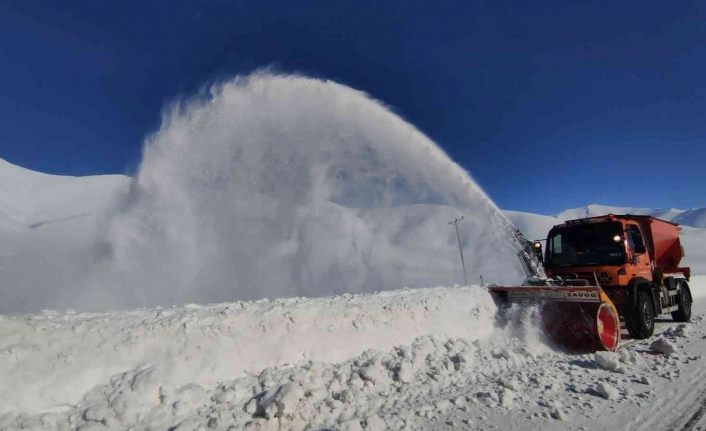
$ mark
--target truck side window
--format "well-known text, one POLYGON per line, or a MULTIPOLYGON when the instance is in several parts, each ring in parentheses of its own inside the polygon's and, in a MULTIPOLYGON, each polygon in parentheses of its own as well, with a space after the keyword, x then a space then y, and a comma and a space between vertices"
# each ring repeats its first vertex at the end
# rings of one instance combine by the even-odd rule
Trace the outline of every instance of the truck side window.
POLYGON ((628 234, 628 241, 630 248, 634 253, 638 254, 645 253, 646 249, 640 230, 634 226, 628 226, 627 232, 628 234))
POLYGON ((556 234, 552 239, 552 245, 551 249, 553 254, 562 254, 562 235, 560 234, 556 234))

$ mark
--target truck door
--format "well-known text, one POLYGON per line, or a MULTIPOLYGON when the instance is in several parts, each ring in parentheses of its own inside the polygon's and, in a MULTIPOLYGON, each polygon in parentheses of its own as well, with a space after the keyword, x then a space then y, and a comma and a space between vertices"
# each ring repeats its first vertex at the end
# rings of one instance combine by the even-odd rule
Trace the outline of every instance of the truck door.
POLYGON ((638 225, 628 224, 626 228, 626 234, 631 256, 631 261, 632 277, 641 277, 646 279, 652 281, 652 269, 650 260, 644 240, 638 225))

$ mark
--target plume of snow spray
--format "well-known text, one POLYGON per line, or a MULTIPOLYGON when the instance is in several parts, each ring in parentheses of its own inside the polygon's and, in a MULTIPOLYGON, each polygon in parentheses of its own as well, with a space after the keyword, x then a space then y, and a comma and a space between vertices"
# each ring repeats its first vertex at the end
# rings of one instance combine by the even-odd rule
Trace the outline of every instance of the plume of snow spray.
POLYGON ((512 304, 509 308, 501 311, 496 320, 498 333, 495 339, 501 343, 515 343, 521 346, 529 352, 536 354, 546 352, 551 350, 551 343, 547 337, 542 320, 539 307, 516 304, 512 304))
POLYGON ((361 92, 330 81, 259 73, 211 87, 210 97, 175 105, 165 116, 160 130, 145 143, 142 163, 130 191, 106 222, 100 242, 106 252, 92 283, 95 295, 83 298, 91 305, 109 300, 111 306, 122 306, 214 301, 302 295, 315 296, 345 292, 359 292, 411 286, 449 285, 461 280, 454 234, 445 223, 451 218, 464 215, 463 245, 472 281, 482 274, 491 282, 516 282, 524 275, 517 259, 508 222, 475 182, 434 143, 407 122, 361 92))

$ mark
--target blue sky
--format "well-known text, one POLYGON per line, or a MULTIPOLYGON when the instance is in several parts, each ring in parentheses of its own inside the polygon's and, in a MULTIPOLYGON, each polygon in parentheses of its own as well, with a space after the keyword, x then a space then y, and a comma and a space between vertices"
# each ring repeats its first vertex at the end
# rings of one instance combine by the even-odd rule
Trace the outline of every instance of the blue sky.
POLYGON ((159 126, 161 108, 181 95, 189 95, 208 82, 263 67, 329 78, 370 93, 428 134, 476 179, 501 207, 549 214, 589 203, 654 207, 706 207, 706 3, 695 1, 674 2, 640 1, 461 1, 455 2, 383 1, 164 1, 160 2, 24 1, 0 2, 0 157, 31 169, 61 174, 131 173, 138 166, 143 138, 159 126))

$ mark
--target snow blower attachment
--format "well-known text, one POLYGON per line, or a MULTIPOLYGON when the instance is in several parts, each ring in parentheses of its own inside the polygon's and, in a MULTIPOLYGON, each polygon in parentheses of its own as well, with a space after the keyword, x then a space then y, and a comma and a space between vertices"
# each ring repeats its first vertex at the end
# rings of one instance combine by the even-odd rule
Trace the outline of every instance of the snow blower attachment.
POLYGON ((585 280, 564 280, 562 285, 554 284, 554 280, 528 279, 526 285, 513 287, 493 286, 488 289, 496 303, 502 310, 514 304, 539 306, 540 314, 548 336, 555 342, 562 346, 575 350, 602 350, 615 351, 620 341, 620 321, 617 309, 604 291, 598 286, 589 286, 585 280))
POLYGON ((558 344, 577 350, 615 350, 620 342, 621 319, 632 339, 645 339, 653 335, 655 316, 669 312, 675 321, 686 322, 690 320, 692 297, 688 285, 690 269, 678 266, 684 254, 679 238, 679 225, 647 216, 610 215, 568 221, 551 229, 546 240, 547 253, 541 254, 541 241, 534 244, 536 255, 543 258, 543 268, 546 275, 536 272, 521 286, 490 286, 489 291, 501 311, 516 303, 537 305, 548 335, 558 344))

